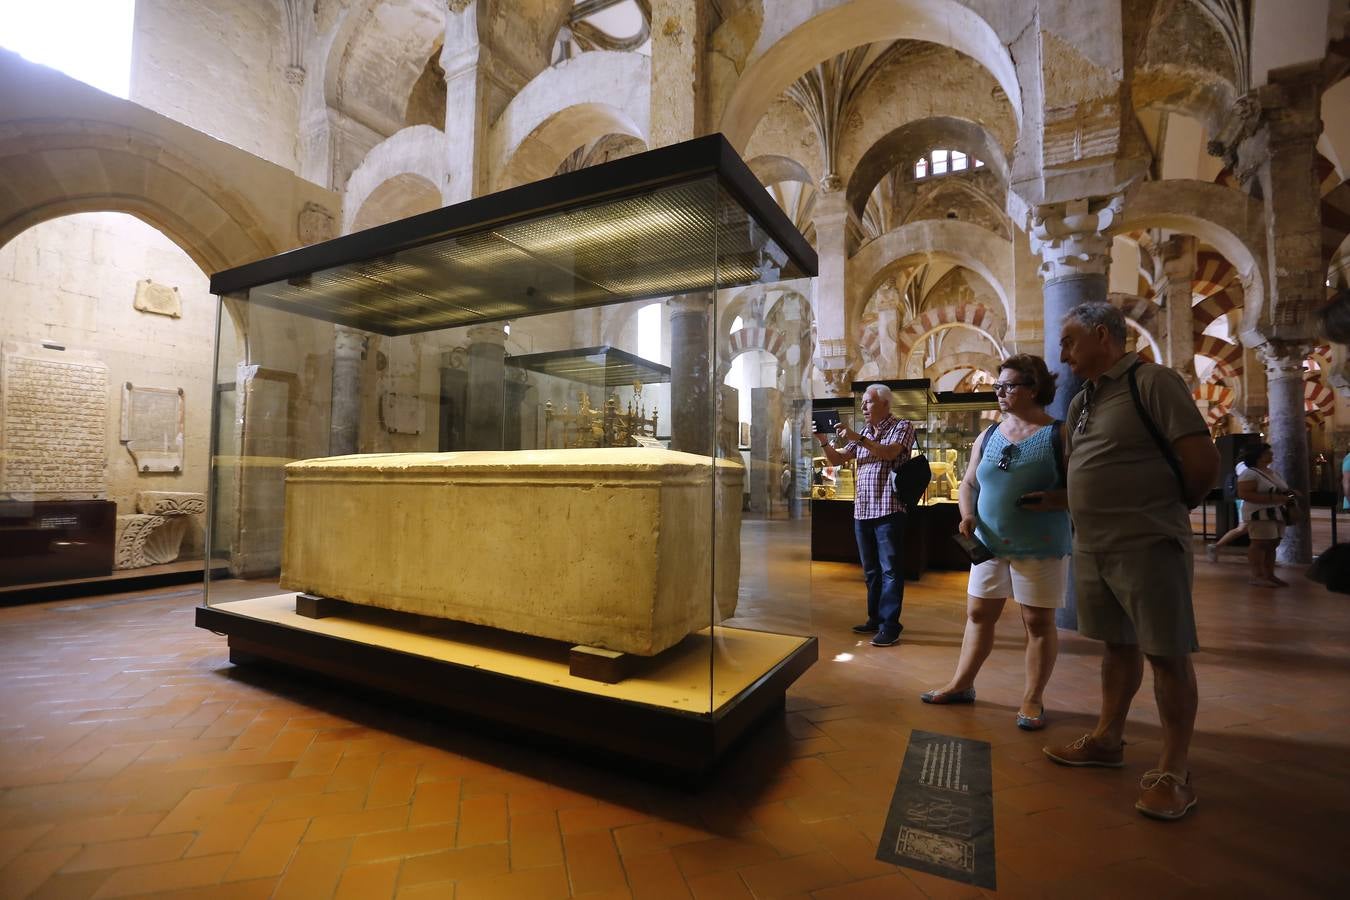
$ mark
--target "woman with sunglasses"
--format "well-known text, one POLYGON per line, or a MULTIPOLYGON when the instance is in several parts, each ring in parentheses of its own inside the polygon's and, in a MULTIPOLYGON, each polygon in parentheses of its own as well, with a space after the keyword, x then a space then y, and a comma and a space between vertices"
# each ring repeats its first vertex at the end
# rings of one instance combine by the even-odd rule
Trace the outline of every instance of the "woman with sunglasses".
POLYGON ((993 648, 996 624, 1010 593, 1018 603, 1027 637, 1025 686, 1015 723, 1024 730, 1038 730, 1046 726, 1043 693, 1057 658, 1055 610, 1064 604, 1067 560, 1072 548, 1068 514, 1062 509, 1050 509, 1044 493, 1063 488, 1061 425, 1044 410, 1054 397, 1056 377, 1038 355, 1018 354, 1005 361, 994 385, 1002 418, 977 439, 959 491, 962 536, 978 538, 994 555, 992 559, 973 565, 969 576, 966 625, 956 674, 942 687, 921 694, 923 702, 935 704, 972 703, 975 699, 974 679, 993 648))

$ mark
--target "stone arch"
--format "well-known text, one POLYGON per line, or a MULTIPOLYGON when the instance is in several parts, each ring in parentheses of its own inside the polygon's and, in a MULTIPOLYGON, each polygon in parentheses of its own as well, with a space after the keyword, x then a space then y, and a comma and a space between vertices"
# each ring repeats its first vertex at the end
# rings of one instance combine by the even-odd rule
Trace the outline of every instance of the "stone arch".
POLYGON ((786 0, 771 18, 766 16, 756 44, 715 121, 733 146, 743 150, 766 110, 802 72, 849 49, 871 43, 904 39, 920 40, 947 46, 971 57, 987 69, 1009 99, 1015 117, 1021 122, 1021 93, 1010 52, 989 22, 958 0, 786 0))
POLYGON ((275 254, 292 243, 288 236, 269 235, 260 216, 238 191, 227 188, 214 174, 157 135, 123 125, 104 122, 47 119, 9 122, 0 127, 0 164, 10 185, 23 185, 22 195, 11 190, 0 202, 0 247, 35 224, 70 214, 101 211, 128 213, 157 229, 179 246, 208 274, 275 254))
POLYGON ((973 154, 998 176, 1001 185, 1006 186, 1008 179, 1008 163, 1002 147, 987 128, 975 122, 951 116, 935 116, 910 122, 891 131, 870 145, 849 172, 846 188, 846 198, 850 208, 860 217, 871 192, 886 174, 901 165, 911 164, 927 151, 938 146, 951 146, 973 154))
POLYGON ((573 150, 608 134, 624 134, 647 143, 650 126, 650 59, 633 52, 590 51, 542 72, 514 97, 491 128, 487 143, 495 190, 549 177, 573 150), (569 105, 559 108, 558 97, 567 98, 569 105))
POLYGON ((722 383, 729 374, 733 360, 744 353, 759 350, 769 353, 778 363, 780 378, 790 370, 791 366, 787 357, 787 350, 791 342, 785 333, 775 328, 751 324, 743 327, 731 333, 727 339, 727 351, 719 361, 717 382, 722 383))
POLYGON ((1210 335, 1203 335, 1196 341, 1195 354, 1216 360, 1216 371, 1222 371, 1225 378, 1236 378, 1244 369, 1243 350, 1241 346, 1210 335))
POLYGON ((806 167, 796 160, 789 157, 775 154, 762 154, 747 161, 747 165, 762 185, 766 186, 787 181, 795 181, 814 185, 814 181, 806 167))
POLYGON ((968 328, 978 333, 986 339, 1000 356, 1006 355, 1000 336, 996 336, 991 329, 997 319, 994 313, 982 304, 970 303, 926 310, 920 315, 906 323, 897 336, 897 358, 901 361, 902 371, 908 369, 906 362, 912 353, 921 346, 923 340, 935 332, 956 327, 968 328))
POLYGON ((955 220, 924 220, 907 224, 868 242, 848 261, 846 271, 846 322, 855 323, 868 299, 892 271, 934 260, 950 262, 973 271, 989 283, 1003 306, 1005 321, 1013 321, 1010 299, 1013 294, 1013 243, 977 225, 955 220))
POLYGON ((1140 182, 1126 190, 1121 215, 1113 225, 1112 233, 1126 233, 1157 227, 1193 234, 1214 248, 1234 266, 1244 289, 1243 341, 1253 346, 1264 342, 1260 326, 1266 313, 1265 292, 1266 245, 1264 208, 1260 202, 1236 190, 1212 183, 1189 179, 1172 179, 1164 181, 1140 182))
POLYGON ((935 215, 939 207, 959 199, 970 203, 982 210, 985 221, 979 224, 992 229, 996 222, 1000 237, 1011 238, 1011 224, 1001 205, 979 187, 961 176, 935 178, 920 188, 916 195, 913 206, 906 217, 906 222, 925 219, 946 218, 945 210, 943 215, 935 215))
POLYGON ((432 53, 444 40, 446 28, 446 5, 435 0, 357 0, 338 26, 325 57, 323 76, 323 96, 328 107, 339 110, 380 135, 392 135, 404 127, 407 102, 432 53))
POLYGON ((935 384, 940 378, 953 371, 960 369, 969 369, 982 371, 996 378, 1000 370, 1002 359, 991 354, 968 351, 962 351, 943 358, 938 364, 926 370, 925 375, 935 384))
POLYGON ((1159 315, 1161 308, 1154 302, 1146 298, 1129 294, 1114 292, 1107 295, 1108 302, 1120 309, 1126 319, 1145 339, 1147 344, 1154 350, 1155 358, 1159 358, 1161 339, 1160 331, 1161 319, 1159 315))
POLYGON ((375 147, 351 175, 344 197, 342 230, 343 234, 439 207, 442 203, 444 185, 447 181, 443 131, 432 126, 420 125, 401 130, 375 147))
POLYGON ((435 185, 420 175, 404 173, 392 177, 380 184, 366 195, 360 206, 354 209, 347 231, 358 231, 440 208, 441 196, 435 185))

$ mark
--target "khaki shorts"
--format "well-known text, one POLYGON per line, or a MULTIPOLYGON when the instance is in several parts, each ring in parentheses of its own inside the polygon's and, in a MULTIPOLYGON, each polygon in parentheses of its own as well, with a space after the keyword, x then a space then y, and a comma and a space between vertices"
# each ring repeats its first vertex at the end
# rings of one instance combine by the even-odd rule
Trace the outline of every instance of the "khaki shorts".
POLYGON ((1192 601, 1193 557, 1190 549, 1174 539, 1167 539, 1141 550, 1106 552, 1075 551, 1073 557, 1079 632, 1085 636, 1113 644, 1137 644, 1146 655, 1170 657, 1181 656, 1199 650, 1192 601))
POLYGON ((1276 520, 1261 519, 1248 522, 1248 537, 1252 540, 1277 541, 1281 539, 1285 528, 1284 523, 1276 520))

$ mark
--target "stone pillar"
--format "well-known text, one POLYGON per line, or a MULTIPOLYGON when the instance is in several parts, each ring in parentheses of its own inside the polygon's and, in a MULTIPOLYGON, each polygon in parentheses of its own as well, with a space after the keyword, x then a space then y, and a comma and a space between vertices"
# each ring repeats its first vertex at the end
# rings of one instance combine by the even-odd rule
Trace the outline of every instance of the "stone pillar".
POLYGON ((651 0, 651 115, 649 148, 653 149, 691 139, 705 133, 705 122, 703 89, 707 82, 704 70, 706 36, 709 32, 709 5, 707 0, 651 0))
POLYGON ((505 350, 506 330, 502 322, 470 327, 467 332, 468 341, 465 446, 471 450, 499 450, 503 448, 505 412, 505 350))
POLYGON ((1191 388, 1196 387, 1196 374, 1194 364, 1194 321, 1192 311, 1193 286, 1197 267, 1197 240, 1194 236, 1177 234, 1162 243, 1161 250, 1164 285, 1162 291, 1165 310, 1164 333, 1166 364, 1181 374, 1191 388))
POLYGON ((1060 360, 1061 319, 1073 308, 1084 303, 1107 300, 1111 240, 1105 233, 1119 212, 1119 197, 1108 200, 1080 200, 1038 207, 1034 212, 1031 233, 1032 248, 1040 257, 1044 300, 1043 355, 1049 368, 1059 375, 1055 400, 1048 411, 1058 418, 1064 418, 1070 401, 1081 387, 1081 383, 1060 360))
MULTIPOLYGON (((522 73, 511 61, 510 54, 483 42, 484 28, 479 21, 481 3, 464 0, 451 0, 446 18, 445 36, 439 60, 445 74, 447 94, 445 126, 448 182, 438 186, 447 205, 464 201, 489 192, 491 188, 491 172, 486 145, 491 126, 509 102, 522 88, 537 68, 522 73)), ((547 61, 536 61, 541 68, 547 61)))
POLYGON ((671 380, 671 449, 698 454, 713 455, 716 430, 716 410, 713 401, 711 369, 711 324, 713 295, 704 293, 693 293, 668 300, 670 326, 671 380))
MULTIPOLYGON (((1031 247, 1041 258, 1040 272, 1043 283, 1043 355, 1050 370, 1058 375, 1055 399, 1048 410, 1056 418, 1065 419, 1069 404, 1083 384, 1059 359, 1063 317, 1073 308, 1086 302, 1105 301, 1108 293, 1111 240, 1105 233, 1119 211, 1119 197, 1108 200, 1080 200, 1037 207, 1032 218, 1031 247)), ((1076 599, 1071 578, 1066 591, 1066 605, 1056 613, 1056 623, 1059 628, 1077 629, 1076 599)))
POLYGON ((898 334, 902 325, 901 298, 898 290, 893 283, 888 282, 879 289, 876 307, 878 316, 877 327, 879 342, 879 353, 878 366, 882 378, 907 378, 904 368, 906 361, 898 359, 898 334))
POLYGON ((817 330, 817 368, 821 370, 831 393, 836 396, 844 396, 850 393, 852 348, 847 329, 846 303, 847 293, 846 275, 848 210, 844 191, 817 192, 813 220, 816 230, 819 267, 813 288, 817 330))
MULTIPOLYGON (((1294 489, 1306 495, 1309 488, 1309 451, 1305 416, 1303 362, 1312 347, 1308 343, 1274 341, 1262 347, 1265 360, 1269 409, 1269 429, 1267 440, 1272 446, 1274 457, 1273 469, 1294 489)), ((1310 530, 1306 521, 1289 525, 1277 552, 1279 562, 1293 564, 1309 564, 1312 559, 1310 530)))
POLYGON ((366 353, 367 339, 365 333, 339 324, 335 329, 330 424, 329 455, 357 454, 359 445, 359 425, 361 405, 361 365, 366 353))
POLYGON ((752 511, 769 516, 782 507, 781 474, 783 460, 782 456, 781 435, 783 423, 783 396, 781 391, 772 387, 751 388, 751 445, 750 506, 752 511))

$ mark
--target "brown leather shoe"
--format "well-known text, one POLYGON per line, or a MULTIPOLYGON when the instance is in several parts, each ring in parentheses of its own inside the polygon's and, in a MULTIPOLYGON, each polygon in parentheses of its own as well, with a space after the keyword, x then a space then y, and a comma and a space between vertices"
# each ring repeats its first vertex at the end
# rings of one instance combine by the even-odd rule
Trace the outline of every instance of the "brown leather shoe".
POLYGON ((1119 747, 1112 748, 1101 746, 1090 733, 1083 735, 1069 744, 1055 747, 1044 747, 1043 751, 1047 757, 1060 764, 1079 767, 1089 766, 1119 768, 1124 766, 1123 753, 1124 740, 1119 747))
POLYGON ((1189 782, 1189 772, 1184 778, 1171 772, 1150 769, 1140 781, 1141 793, 1136 803, 1136 809, 1143 814, 1152 818, 1167 820, 1181 819, 1197 802, 1196 795, 1189 782))

